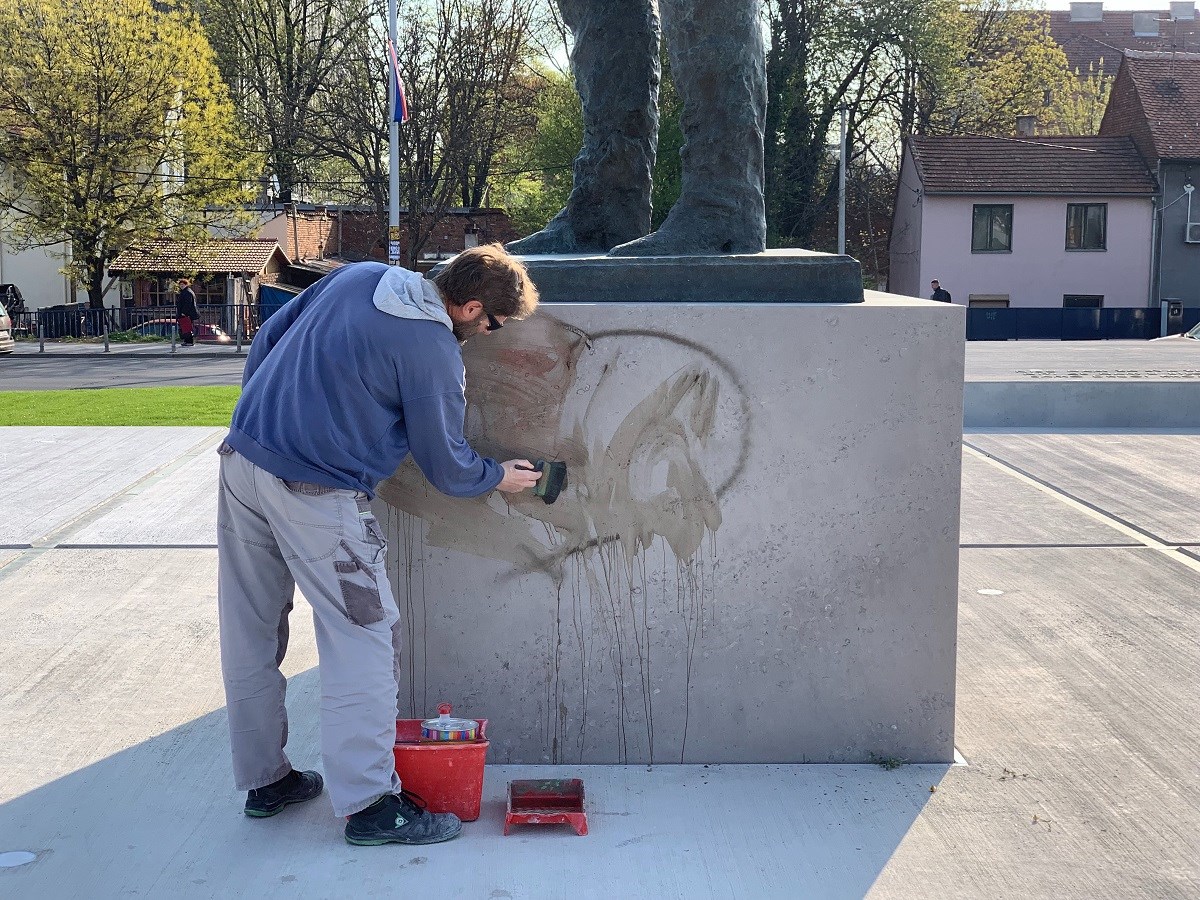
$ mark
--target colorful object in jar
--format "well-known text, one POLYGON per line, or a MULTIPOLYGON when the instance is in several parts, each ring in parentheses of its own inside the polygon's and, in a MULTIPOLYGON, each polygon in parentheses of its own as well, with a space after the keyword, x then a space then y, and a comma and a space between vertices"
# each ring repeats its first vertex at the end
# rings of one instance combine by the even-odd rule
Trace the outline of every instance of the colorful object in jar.
POLYGON ((438 706, 439 717, 426 720, 421 723, 421 740, 438 741, 472 741, 477 739, 479 726, 476 720, 452 718, 450 714, 452 710, 450 703, 443 703, 438 706))

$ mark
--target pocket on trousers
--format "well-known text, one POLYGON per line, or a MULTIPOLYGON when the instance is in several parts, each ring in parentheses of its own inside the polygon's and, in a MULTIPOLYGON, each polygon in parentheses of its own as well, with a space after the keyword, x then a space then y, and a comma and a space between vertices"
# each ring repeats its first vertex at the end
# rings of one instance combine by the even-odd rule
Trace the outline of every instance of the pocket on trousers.
POLYGON ((372 511, 370 503, 365 494, 359 494, 356 498, 358 517, 363 526, 363 538, 364 542, 371 552, 372 557, 370 561, 372 565, 378 565, 383 562, 386 552, 386 539, 377 519, 372 511))
POLYGON ((363 626, 372 625, 384 620, 386 616, 378 582, 374 570, 352 550, 346 542, 342 541, 335 557, 334 564, 347 618, 356 625, 363 626))
POLYGON ((286 517, 290 523, 342 533, 343 528, 343 510, 342 501, 345 492, 334 488, 312 483, 280 479, 287 492, 286 517))

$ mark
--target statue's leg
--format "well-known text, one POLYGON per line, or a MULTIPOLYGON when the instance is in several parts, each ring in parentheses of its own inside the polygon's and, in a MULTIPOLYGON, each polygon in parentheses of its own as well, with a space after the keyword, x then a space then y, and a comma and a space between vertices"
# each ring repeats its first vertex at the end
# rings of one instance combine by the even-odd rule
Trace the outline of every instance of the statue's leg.
POLYGON ((764 143, 766 84, 760 0, 659 0, 670 57, 672 76, 683 101, 682 191, 679 199, 657 232, 611 251, 613 255, 660 255, 758 252, 765 248, 764 143))
POLYGON ((572 62, 582 103, 584 126, 583 147, 575 162, 573 188, 566 206, 542 231, 507 245, 510 251, 524 254, 586 252, 605 252, 617 245, 649 233, 651 178, 657 144, 660 28, 655 0, 558 0, 560 10, 575 39, 572 62))

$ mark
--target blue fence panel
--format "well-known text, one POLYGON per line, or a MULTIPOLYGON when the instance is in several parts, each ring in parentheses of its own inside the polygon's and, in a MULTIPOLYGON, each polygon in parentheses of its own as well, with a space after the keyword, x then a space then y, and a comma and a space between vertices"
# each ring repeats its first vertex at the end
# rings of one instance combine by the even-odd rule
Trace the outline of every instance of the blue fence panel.
POLYGON ((1103 336, 1102 325, 1102 316, 1103 310, 1099 308, 1065 308, 1061 310, 1062 316, 1062 327, 1060 335, 1062 340, 1098 340, 1103 336))
MULTIPOLYGON (((1084 340, 1117 339, 1146 340, 1159 336, 1160 309, 1148 308, 968 308, 967 313, 967 340, 1084 340)), ((1184 331, 1200 322, 1200 308, 1184 308, 1184 331)))
POLYGON ((1145 308, 1108 308, 1102 310, 1103 337, 1107 339, 1136 339, 1145 340, 1159 335, 1159 320, 1158 311, 1145 308))
POLYGON ((1014 310, 999 308, 968 308, 967 313, 967 340, 979 340, 1002 341, 1016 338, 1016 321, 1014 316, 1010 315, 1014 310))
POLYGON ((1010 310, 1016 319, 1016 339, 1049 339, 1056 340, 1061 338, 1063 330, 1063 310, 1058 308, 1018 308, 1010 310))

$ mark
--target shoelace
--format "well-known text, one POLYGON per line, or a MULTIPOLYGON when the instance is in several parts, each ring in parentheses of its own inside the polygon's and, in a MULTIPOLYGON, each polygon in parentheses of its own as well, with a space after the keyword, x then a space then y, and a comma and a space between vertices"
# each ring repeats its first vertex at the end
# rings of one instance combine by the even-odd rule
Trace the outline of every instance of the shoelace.
POLYGON ((399 796, 404 801, 424 814, 427 810, 427 802, 417 794, 406 789, 402 789, 399 796))

